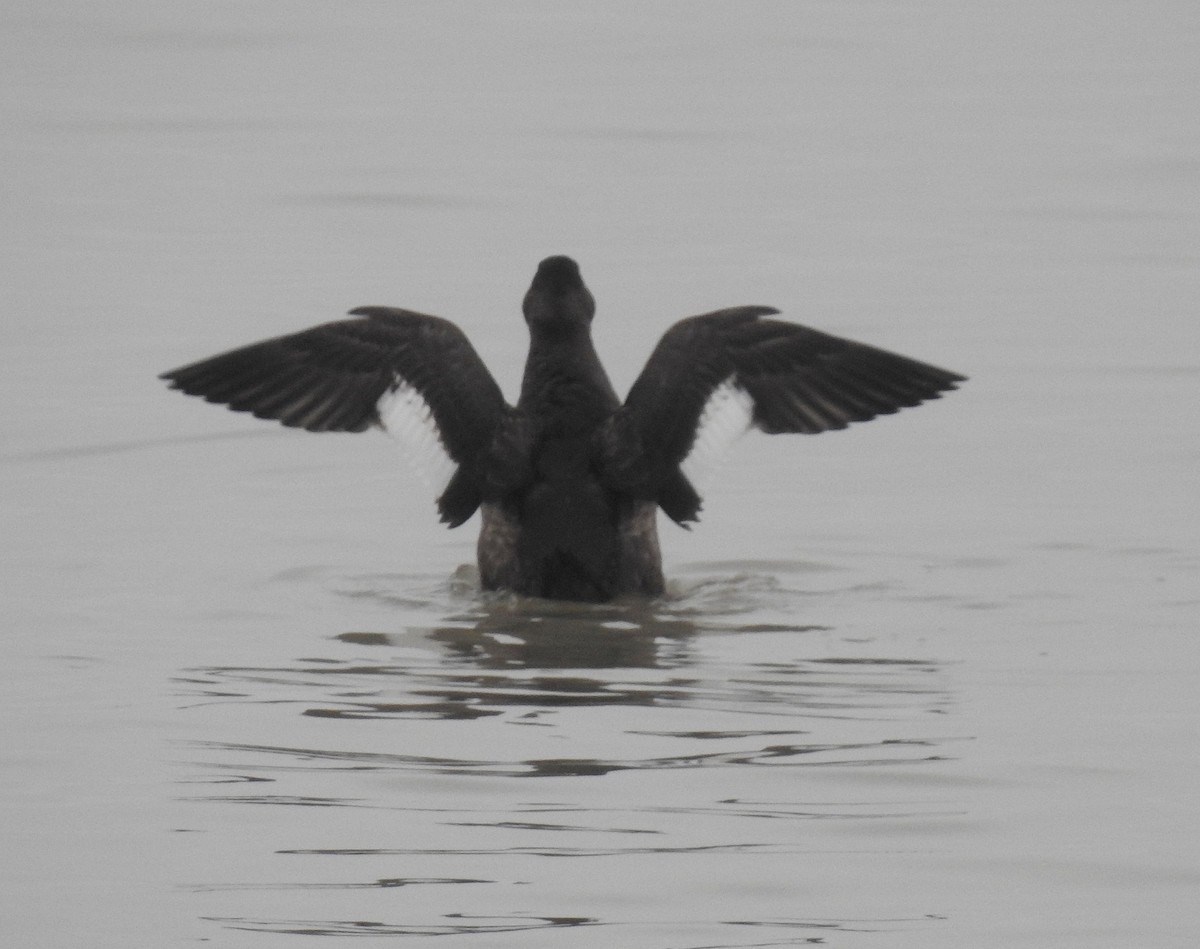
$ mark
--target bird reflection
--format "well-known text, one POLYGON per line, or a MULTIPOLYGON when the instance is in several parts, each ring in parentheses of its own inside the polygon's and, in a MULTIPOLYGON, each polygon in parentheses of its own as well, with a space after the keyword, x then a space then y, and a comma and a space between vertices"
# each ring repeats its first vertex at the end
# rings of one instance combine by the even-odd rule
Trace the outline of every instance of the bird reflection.
POLYGON ((338 719, 472 720, 502 716, 512 724, 543 725, 564 709, 596 707, 687 707, 697 702, 744 712, 785 703, 790 712, 845 715, 857 706, 873 706, 924 691, 925 681, 912 675, 927 662, 862 661, 844 665, 834 658, 748 660, 755 650, 731 652, 705 644, 710 637, 734 635, 752 645, 763 635, 799 635, 828 627, 777 622, 800 608, 786 589, 733 579, 714 592, 703 582, 687 595, 664 599, 592 604, 562 603, 439 584, 423 602, 393 603, 388 578, 364 577, 345 596, 382 602, 406 624, 389 631, 348 630, 328 636, 326 652, 262 667, 209 667, 180 678, 205 702, 296 703, 304 717, 338 719), (774 596, 772 624, 759 606, 774 596), (725 609, 711 608, 714 596, 725 609))
MULTIPOLYGON (((411 645, 414 638, 439 646, 444 656, 434 669, 405 669, 402 674, 411 682, 418 679, 424 714, 447 718, 500 714, 500 709, 611 705, 650 705, 684 694, 691 682, 669 674, 647 681, 603 672, 624 669, 671 670, 694 662, 691 647, 698 630, 689 619, 658 614, 644 604, 591 606, 516 598, 482 601, 472 615, 449 617, 444 624, 398 634, 349 632, 333 637, 340 642, 363 646, 398 648, 411 645)), ((367 703, 352 709, 309 710, 308 714, 354 717, 404 714, 400 709, 367 703)), ((415 706, 403 711, 421 714, 415 706)))
MULTIPOLYGON (((441 645, 450 659, 485 669, 562 669, 671 668, 690 662, 690 644, 698 632, 696 624, 686 618, 658 615, 646 606, 564 607, 554 603, 526 600, 515 602, 507 601, 486 604, 476 616, 454 618, 453 622, 418 631, 428 640, 441 645)), ((388 634, 347 632, 334 638, 359 645, 396 645, 399 638, 388 634)))
MULTIPOLYGON (((667 603, 572 605, 514 597, 480 597, 452 604, 434 625, 383 632, 346 631, 329 637, 330 652, 268 667, 208 667, 179 678, 201 702, 294 705, 301 719, 403 721, 437 729, 440 723, 479 721, 550 730, 568 736, 598 708, 630 711, 612 734, 632 736, 627 754, 588 754, 572 743, 570 754, 529 754, 525 738, 506 752, 506 741, 489 742, 474 755, 445 754, 441 737, 418 754, 406 746, 364 750, 353 740, 345 747, 314 746, 302 728, 293 742, 272 746, 208 741, 204 746, 259 759, 293 758, 301 771, 341 767, 518 777, 585 776, 624 770, 664 770, 705 766, 913 762, 930 758, 932 745, 923 734, 877 728, 877 724, 942 710, 949 700, 936 660, 897 657, 787 656, 701 646, 709 636, 734 633, 752 643, 758 636, 803 633, 819 627, 727 622, 667 603), (646 755, 646 739, 656 750, 646 755)), ((313 806, 310 795, 288 797, 286 803, 313 806)), ((743 620, 762 620, 753 611, 743 620)))
POLYGON ((722 576, 676 585, 668 597, 660 599, 629 598, 604 604, 571 603, 505 594, 480 593, 477 571, 466 565, 456 572, 449 584, 440 583, 425 599, 395 598, 393 577, 363 577, 364 584, 345 592, 351 598, 373 600, 412 614, 442 614, 433 626, 407 626, 402 633, 349 631, 333 637, 340 642, 364 646, 412 646, 414 638, 440 645, 449 661, 482 669, 673 669, 697 663, 696 644, 702 633, 802 633, 829 629, 819 625, 746 623, 770 602, 783 614, 793 612, 793 596, 772 577, 762 575, 762 565, 721 564, 722 576))

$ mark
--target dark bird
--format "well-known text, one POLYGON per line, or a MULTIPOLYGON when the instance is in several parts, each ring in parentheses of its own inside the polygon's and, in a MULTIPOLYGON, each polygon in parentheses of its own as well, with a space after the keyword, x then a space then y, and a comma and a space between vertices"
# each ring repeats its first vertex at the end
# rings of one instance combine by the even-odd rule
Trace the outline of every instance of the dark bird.
POLYGON ((764 305, 734 307, 680 320, 664 334, 622 404, 594 350, 590 329, 596 305, 572 258, 556 256, 542 260, 522 304, 531 339, 519 400, 511 406, 461 329, 443 318, 375 305, 349 311, 352 317, 244 347, 161 374, 175 389, 307 431, 362 431, 375 426, 397 435, 425 458, 440 458, 446 479, 437 504, 442 521, 455 528, 482 509, 478 559, 483 588, 563 600, 606 601, 621 595, 658 596, 664 588, 655 509, 682 526, 697 520, 702 501, 687 473, 751 427, 770 433, 822 433, 937 398, 966 377, 900 355, 769 317, 780 312, 764 305))

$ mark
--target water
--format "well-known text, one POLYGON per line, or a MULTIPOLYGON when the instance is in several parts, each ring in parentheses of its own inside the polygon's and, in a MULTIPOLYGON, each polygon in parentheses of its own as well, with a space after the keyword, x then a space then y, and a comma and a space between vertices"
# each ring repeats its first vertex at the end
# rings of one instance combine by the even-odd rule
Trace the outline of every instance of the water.
POLYGON ((1195 941, 1198 621, 1197 390, 1197 13, 1187 4, 706 4, 148 4, 9 4, 0 16, 5 214, 0 513, 5 659, 0 676, 0 931, 16 946, 301 945, 350 936, 488 946, 1191 946, 1195 941), (423 489, 385 438, 288 433, 164 391, 156 371, 377 302, 456 318, 513 396, 526 344, 517 306, 538 258, 576 255, 598 300, 597 347, 623 389, 670 320, 736 302, 774 304, 792 318, 969 373, 968 386, 933 405, 822 438, 746 438, 713 483, 697 530, 662 529, 671 596, 656 605, 552 608, 477 593, 471 527, 444 532, 423 489))

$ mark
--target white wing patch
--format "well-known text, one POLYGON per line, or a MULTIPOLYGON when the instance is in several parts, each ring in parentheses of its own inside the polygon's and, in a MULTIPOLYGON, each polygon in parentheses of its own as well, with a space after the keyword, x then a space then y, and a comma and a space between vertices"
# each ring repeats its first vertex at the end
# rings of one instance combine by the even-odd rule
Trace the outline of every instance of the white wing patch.
POLYGON ((701 413, 691 451, 681 464, 684 475, 698 488, 709 480, 729 447, 751 428, 754 405, 752 397, 734 381, 731 375, 713 391, 701 413))
POLYGON ((398 380, 397 386, 382 397, 377 405, 382 428, 406 449, 405 455, 418 473, 440 496, 447 486, 457 467, 444 446, 430 406, 418 390, 402 380, 398 380))

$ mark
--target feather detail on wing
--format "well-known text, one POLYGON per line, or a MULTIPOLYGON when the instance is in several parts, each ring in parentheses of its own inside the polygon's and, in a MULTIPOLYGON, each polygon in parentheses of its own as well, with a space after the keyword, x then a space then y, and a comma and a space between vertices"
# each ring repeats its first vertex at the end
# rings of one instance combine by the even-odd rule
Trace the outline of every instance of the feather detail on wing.
POLYGON ((441 497, 457 468, 441 439, 438 427, 430 406, 418 390, 400 379, 395 387, 382 396, 378 404, 379 426, 404 447, 406 457, 423 480, 441 497))
POLYGON ((614 427, 609 455, 637 474, 636 493, 658 497, 660 505, 675 519, 696 519, 700 499, 686 501, 692 477, 700 477, 743 431, 753 427, 767 433, 816 433, 838 429, 935 398, 964 380, 963 376, 899 355, 798 325, 764 318, 778 313, 770 307, 735 307, 681 320, 665 333, 631 389, 614 427), (644 455, 634 467, 620 443, 639 446, 644 455))
POLYGON ((350 312, 359 319, 341 320, 247 346, 161 374, 172 387, 233 409, 312 431, 363 431, 372 426, 382 427, 413 450, 414 460, 436 484, 450 483, 438 501, 443 519, 453 526, 467 519, 479 503, 477 459, 486 448, 508 408, 495 381, 463 333, 454 324, 434 316, 385 307, 363 307, 350 312))
POLYGON ((699 416, 691 449, 680 465, 683 475, 695 486, 704 487, 732 444, 750 429, 753 423, 754 401, 747 391, 736 384, 734 376, 730 376, 713 389, 699 416))

